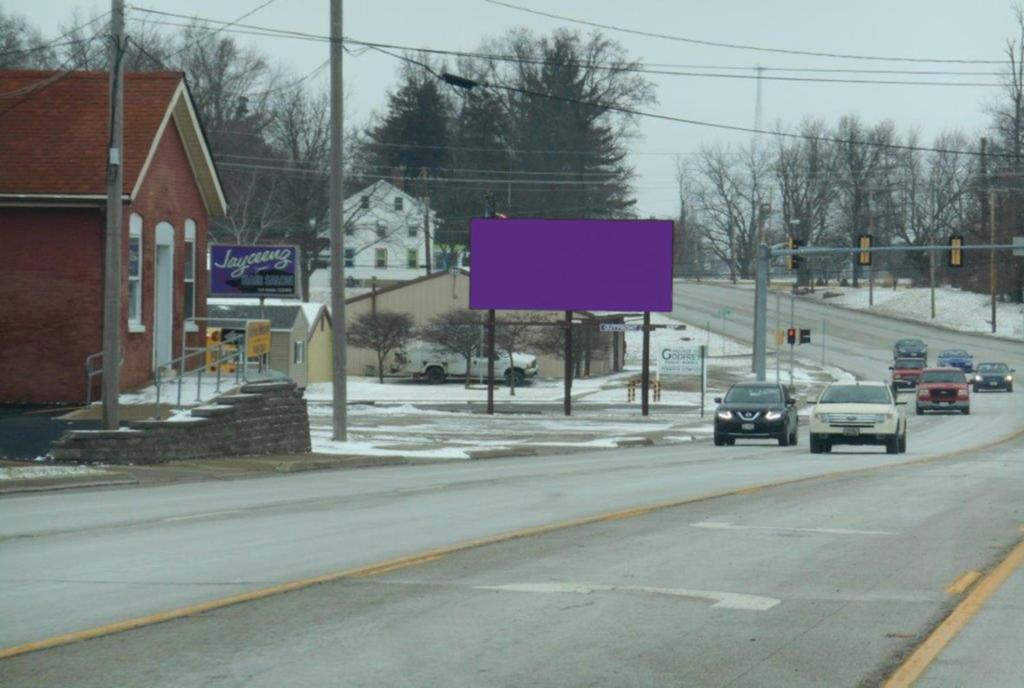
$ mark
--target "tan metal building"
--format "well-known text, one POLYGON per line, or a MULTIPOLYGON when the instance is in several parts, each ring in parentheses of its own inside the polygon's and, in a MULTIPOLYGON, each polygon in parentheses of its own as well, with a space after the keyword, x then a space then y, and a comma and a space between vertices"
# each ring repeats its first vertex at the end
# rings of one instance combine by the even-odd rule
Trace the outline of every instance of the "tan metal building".
MULTIPOLYGON (((379 310, 409 313, 414 317, 417 326, 425 325, 431 318, 453 309, 469 308, 469 272, 461 269, 453 272, 440 272, 353 297, 346 301, 346 317, 350 322, 363 313, 379 310)), ((578 321, 593 322, 594 332, 590 335, 601 342, 601 353, 590 355, 589 370, 590 375, 605 374, 621 368, 625 356, 622 334, 604 334, 596 332, 597 324, 590 313, 576 311, 573 317, 578 321), (616 354, 620 362, 615 365, 616 354)), ((348 351, 347 371, 349 375, 375 375, 377 360, 372 350, 350 347, 348 351)), ((559 357, 538 352, 528 345, 525 352, 537 354, 540 377, 563 377, 564 363, 559 357)), ((564 316, 561 312, 533 311, 528 314, 529 320, 561 320, 564 316)), ((498 321, 503 315, 499 312, 498 321)))

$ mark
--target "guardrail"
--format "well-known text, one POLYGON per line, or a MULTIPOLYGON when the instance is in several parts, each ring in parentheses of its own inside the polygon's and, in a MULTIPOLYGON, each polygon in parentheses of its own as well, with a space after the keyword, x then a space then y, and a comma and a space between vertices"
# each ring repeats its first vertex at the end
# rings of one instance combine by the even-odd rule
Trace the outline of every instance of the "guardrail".
MULTIPOLYGON (((244 335, 239 334, 211 346, 194 348, 167 362, 163 367, 173 368, 177 365, 178 373, 176 377, 177 392, 176 407, 181 408, 184 380, 187 375, 196 374, 196 401, 202 401, 202 377, 207 365, 212 365, 215 369, 216 379, 215 390, 218 394, 221 388, 223 364, 231 361, 235 363, 234 369, 235 383, 247 379, 246 359, 244 347, 244 335), (201 357, 199 365, 188 370, 188 361, 196 357, 201 357), (210 351, 215 351, 219 354, 212 361, 207 358, 210 351), (233 347, 224 354, 225 346, 233 347)), ((154 383, 156 391, 154 418, 159 420, 161 407, 161 389, 164 383, 161 372, 162 368, 158 367, 154 371, 154 383)))
MULTIPOLYGON (((85 360, 86 387, 85 402, 87 407, 91 404, 92 398, 92 378, 99 375, 102 375, 103 371, 102 367, 96 368, 96 361, 102 359, 103 351, 88 355, 85 360)), ((124 358, 124 349, 122 345, 120 352, 120 358, 119 365, 123 364, 124 358)))

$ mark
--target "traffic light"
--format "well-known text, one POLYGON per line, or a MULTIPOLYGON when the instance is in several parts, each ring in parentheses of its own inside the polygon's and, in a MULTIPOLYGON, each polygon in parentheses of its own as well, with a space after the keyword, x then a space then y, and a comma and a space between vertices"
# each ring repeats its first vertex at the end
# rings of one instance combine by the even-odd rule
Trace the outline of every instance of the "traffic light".
POLYGON ((963 252, 962 254, 963 239, 963 235, 954 235, 950 237, 949 242, 950 250, 948 263, 949 267, 963 267, 963 252))
POLYGON ((863 249, 858 254, 858 264, 862 266, 870 266, 872 263, 872 253, 864 249, 869 249, 872 247, 873 239, 873 235, 869 234, 862 234, 858 236, 858 248, 863 249))
POLYGON ((799 344, 807 344, 811 343, 811 329, 800 329, 799 336, 799 344))
POLYGON ((796 342, 797 333, 796 328, 790 327, 787 331, 787 343, 790 345, 794 345, 796 342))
MULTIPOLYGON (((789 270, 796 270, 803 261, 803 257, 798 255, 789 254, 787 257, 787 266, 789 270)), ((789 236, 787 240, 787 248, 793 250, 805 245, 805 242, 798 239, 793 236, 789 236)))

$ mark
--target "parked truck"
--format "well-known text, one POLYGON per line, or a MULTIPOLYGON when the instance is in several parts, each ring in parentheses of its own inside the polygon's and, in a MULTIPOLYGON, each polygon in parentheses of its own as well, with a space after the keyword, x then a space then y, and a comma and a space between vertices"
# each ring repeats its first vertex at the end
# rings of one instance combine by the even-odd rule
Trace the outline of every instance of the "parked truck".
MULTIPOLYGON (((407 374, 416 379, 422 379, 432 384, 440 384, 450 377, 457 378, 466 378, 466 360, 463 356, 449 352, 432 344, 415 341, 408 344, 405 348, 394 355, 390 373, 399 375, 407 374)), ((495 377, 510 382, 514 378, 517 387, 538 374, 537 356, 527 353, 513 352, 512 358, 505 352, 497 352, 494 364, 495 377)), ((470 378, 485 378, 487 374, 487 356, 473 356, 470 362, 470 378)))

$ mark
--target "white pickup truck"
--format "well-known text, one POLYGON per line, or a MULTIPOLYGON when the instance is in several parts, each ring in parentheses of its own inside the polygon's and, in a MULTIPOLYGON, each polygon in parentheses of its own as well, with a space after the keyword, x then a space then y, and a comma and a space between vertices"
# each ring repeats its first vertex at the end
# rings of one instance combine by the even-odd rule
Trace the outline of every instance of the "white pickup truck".
MULTIPOLYGON (((428 343, 415 341, 408 344, 404 350, 395 353, 390 373, 395 374, 408 374, 417 379, 423 379, 432 384, 442 384, 448 377, 461 378, 466 377, 466 361, 464 357, 444 350, 428 343)), ((496 378, 501 377, 508 383, 514 376, 516 386, 537 375, 538 369, 536 356, 528 353, 513 352, 514 368, 510 361, 508 354, 504 352, 497 352, 494 369, 496 378)), ((487 373, 487 356, 474 356, 470 363, 470 377, 475 378, 485 377, 487 373)))

